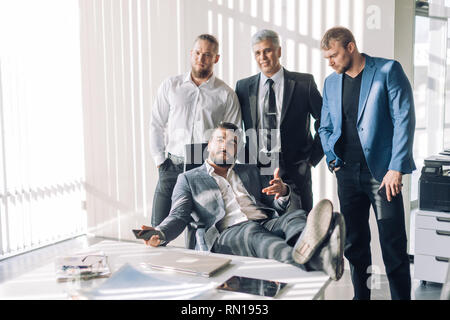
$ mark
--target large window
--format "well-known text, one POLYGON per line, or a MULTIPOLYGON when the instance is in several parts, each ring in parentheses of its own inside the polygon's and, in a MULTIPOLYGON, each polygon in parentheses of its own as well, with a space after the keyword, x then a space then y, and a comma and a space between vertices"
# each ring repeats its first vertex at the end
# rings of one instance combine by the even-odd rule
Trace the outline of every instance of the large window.
POLYGON ((430 1, 430 5, 424 1, 417 1, 418 5, 416 13, 415 28, 414 82, 414 92, 416 116, 416 125, 414 149, 414 157, 417 169, 412 175, 411 195, 412 207, 418 207, 418 183, 425 158, 438 154, 446 148, 450 148, 450 103, 449 84, 450 54, 448 38, 450 34, 448 31, 449 25, 446 13, 450 8, 448 1, 443 5, 442 1, 430 1))
POLYGON ((81 97, 79 22, 78 0, 7 0, 0 2, 0 259, 19 253, 84 233, 86 229, 86 216, 82 206, 84 195, 83 179, 84 175, 83 137, 81 97))

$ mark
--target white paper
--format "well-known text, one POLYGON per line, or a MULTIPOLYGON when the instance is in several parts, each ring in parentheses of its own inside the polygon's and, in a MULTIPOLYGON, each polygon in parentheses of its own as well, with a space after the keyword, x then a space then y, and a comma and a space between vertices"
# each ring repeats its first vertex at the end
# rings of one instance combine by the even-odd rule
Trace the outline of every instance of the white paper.
POLYGON ((122 267, 98 287, 89 292, 84 294, 88 299, 129 300, 156 299, 158 300, 177 299, 177 300, 194 299, 209 290, 211 286, 200 283, 193 283, 169 281, 140 271, 128 264, 126 264, 122 267))

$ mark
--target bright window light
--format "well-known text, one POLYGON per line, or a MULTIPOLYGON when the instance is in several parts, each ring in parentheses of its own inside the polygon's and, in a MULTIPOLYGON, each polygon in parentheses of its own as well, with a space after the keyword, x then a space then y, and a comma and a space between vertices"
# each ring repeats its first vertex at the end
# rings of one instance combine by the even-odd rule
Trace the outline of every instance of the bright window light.
POLYGON ((0 144, 2 157, 0 164, 3 178, 0 192, 4 200, 0 206, 1 237, 0 242, 0 258, 77 235, 85 232, 85 215, 80 205, 85 195, 83 189, 84 167, 81 89, 80 48, 78 1, 74 0, 61 1, 57 0, 16 0, 0 2, 0 107, 2 144, 0 144))

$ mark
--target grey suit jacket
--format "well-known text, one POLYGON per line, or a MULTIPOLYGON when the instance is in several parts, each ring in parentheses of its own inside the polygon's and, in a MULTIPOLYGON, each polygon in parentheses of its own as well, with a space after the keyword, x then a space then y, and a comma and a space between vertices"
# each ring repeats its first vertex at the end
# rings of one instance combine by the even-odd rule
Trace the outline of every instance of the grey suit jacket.
MULTIPOLYGON (((214 243, 220 234, 215 224, 220 221, 225 215, 225 205, 219 188, 214 178, 209 175, 205 163, 202 166, 179 175, 172 196, 172 206, 169 216, 157 227, 164 233, 167 242, 173 240, 182 233, 184 229, 191 220, 191 214, 194 210, 205 226, 205 242, 208 250, 211 250, 214 243)), ((261 176, 259 169, 256 165, 252 165, 236 164, 233 169, 238 175, 257 207, 266 212, 269 217, 275 217, 284 213, 289 205, 289 201, 284 201, 275 200, 273 195, 272 197, 262 193, 262 188, 269 186, 270 176, 261 176)))

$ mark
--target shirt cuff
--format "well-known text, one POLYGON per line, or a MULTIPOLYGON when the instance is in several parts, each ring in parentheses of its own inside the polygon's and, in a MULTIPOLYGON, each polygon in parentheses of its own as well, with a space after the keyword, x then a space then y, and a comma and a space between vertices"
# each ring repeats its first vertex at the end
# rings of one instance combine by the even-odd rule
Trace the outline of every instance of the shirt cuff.
POLYGON ((159 229, 161 228, 158 227, 155 227, 155 230, 161 231, 159 232, 162 234, 162 239, 160 239, 161 241, 160 246, 165 244, 166 242, 166 237, 163 231, 159 229))
POLYGON ((291 193, 290 186, 286 184, 288 191, 287 195, 285 196, 281 196, 278 198, 278 202, 279 201, 283 203, 289 201, 291 193))

